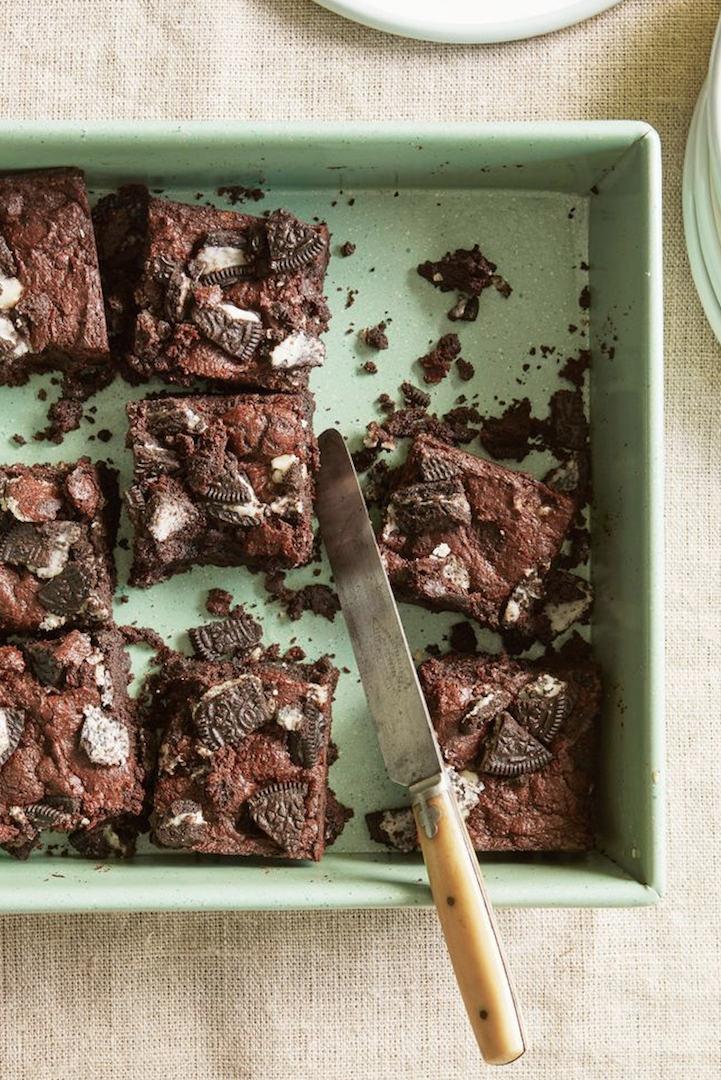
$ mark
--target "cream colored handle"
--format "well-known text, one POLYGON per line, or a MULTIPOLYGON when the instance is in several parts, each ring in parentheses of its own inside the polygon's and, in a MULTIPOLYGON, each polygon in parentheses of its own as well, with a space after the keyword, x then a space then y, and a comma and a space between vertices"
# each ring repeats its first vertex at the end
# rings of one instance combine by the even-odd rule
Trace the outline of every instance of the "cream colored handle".
POLYGON ((438 911, 449 954, 476 1039, 484 1059, 488 1064, 499 1065, 511 1063, 525 1052, 525 1042, 517 1005, 502 951, 496 924, 475 853, 451 791, 445 790, 414 802, 413 810, 434 901, 438 911), (423 823, 434 822, 435 835, 429 837, 423 823))

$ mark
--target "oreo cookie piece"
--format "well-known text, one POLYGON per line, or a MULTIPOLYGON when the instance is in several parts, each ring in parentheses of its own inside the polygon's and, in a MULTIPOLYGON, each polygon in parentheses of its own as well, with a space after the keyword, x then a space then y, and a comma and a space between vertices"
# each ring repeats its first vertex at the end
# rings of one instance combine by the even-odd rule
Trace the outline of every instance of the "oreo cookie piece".
POLYGON ((177 267, 172 270, 167 280, 164 301, 164 313, 170 322, 181 322, 185 319, 188 302, 190 297, 192 282, 182 269, 177 267))
POLYGON ((268 248, 270 269, 276 273, 294 271, 312 262, 324 248, 324 239, 315 230, 301 222, 290 212, 278 209, 270 215, 266 222, 266 233, 268 248))
POLYGON ((205 338, 215 344, 228 354, 241 362, 248 360, 255 352, 263 337, 263 330, 260 318, 256 313, 242 309, 231 303, 223 302, 215 306, 193 306, 190 319, 205 338))
POLYGON ((255 676, 247 675, 214 687, 205 694, 195 706, 193 717, 200 741, 209 749, 213 751, 226 744, 236 746, 249 734, 263 726, 268 721, 268 707, 261 680, 255 676))
POLYGON ((0 707, 0 768, 4 765, 9 759, 18 747, 25 725, 25 713, 18 709, 0 707))
POLYGON ((300 843, 306 820, 305 801, 308 791, 307 784, 291 782, 272 784, 260 790, 248 800, 248 809, 255 824, 291 856, 300 854, 300 843))
POLYGON ((6 278, 15 278, 17 274, 17 264, 15 258, 6 241, 1 232, 0 235, 0 274, 6 278))
POLYGON ((520 723, 530 731, 533 736, 545 745, 549 745, 557 734, 573 707, 573 699, 568 684, 545 672, 522 688, 510 711, 520 723))
POLYGON ((196 655, 210 662, 226 656, 235 656, 246 652, 255 647, 262 637, 262 628, 252 617, 239 607, 226 618, 209 624, 189 629, 188 635, 196 655))
POLYGON ((43 539, 36 526, 27 522, 18 522, 11 525, 0 541, 0 561, 12 565, 36 565, 42 557, 43 539))
POLYGON ((252 228, 248 231, 230 230, 218 230, 207 234, 199 245, 191 265, 192 270, 197 273, 201 282, 207 285, 217 284, 223 287, 248 279, 257 273, 259 257, 263 247, 262 231, 258 228, 252 228))
POLYGON ((478 730, 487 723, 492 720, 501 712, 507 709, 512 700, 512 695, 505 690, 490 686, 482 688, 480 695, 472 703, 461 719, 460 724, 461 731, 465 734, 469 734, 478 730))
POLYGON ((201 807, 198 803, 187 799, 179 799, 172 802, 166 811, 155 824, 153 838, 157 844, 164 847, 176 849, 191 848, 198 844, 202 839, 207 827, 201 807))
POLYGON ((57 659, 54 650, 45 646, 39 642, 26 644, 23 649, 26 662, 34 676, 41 685, 57 688, 64 682, 64 670, 62 665, 57 659))
POLYGON ((84 572, 77 563, 68 563, 57 576, 51 579, 39 589, 37 595, 38 599, 45 609, 51 613, 63 617, 73 615, 80 611, 90 594, 90 586, 84 572))
POLYGON ((324 746, 327 718, 321 710, 311 703, 306 703, 303 712, 303 719, 299 726, 289 731, 288 740, 288 749, 292 762, 302 768, 312 768, 316 763, 324 746))
POLYGON ((423 482, 407 486, 394 493, 390 500, 390 505, 400 528, 405 532, 411 532, 454 524, 470 525, 471 517, 470 506, 462 484, 459 480, 443 480, 432 482, 423 482))
POLYGON ((80 800, 64 796, 47 796, 40 802, 24 807, 23 811, 28 820, 38 829, 69 830, 78 824, 81 805, 80 800))
POLYGON ((479 771, 510 778, 532 773, 544 768, 553 759, 550 751, 538 741, 507 712, 503 712, 494 722, 492 730, 484 745, 484 751, 479 767, 479 771))
POLYGON ((102 860, 113 857, 118 858, 130 858, 135 853, 136 841, 140 826, 140 819, 125 814, 119 818, 104 822, 91 829, 79 828, 70 833, 67 839, 74 849, 87 858, 102 860))
POLYGON ((552 396, 550 402, 552 438, 558 448, 570 450, 581 450, 587 444, 589 432, 588 423, 584 411, 583 399, 580 391, 558 390, 552 396))
POLYGON ((420 458, 419 464, 421 475, 424 481, 432 481, 449 480, 460 475, 461 471, 457 464, 447 458, 423 454, 420 458))

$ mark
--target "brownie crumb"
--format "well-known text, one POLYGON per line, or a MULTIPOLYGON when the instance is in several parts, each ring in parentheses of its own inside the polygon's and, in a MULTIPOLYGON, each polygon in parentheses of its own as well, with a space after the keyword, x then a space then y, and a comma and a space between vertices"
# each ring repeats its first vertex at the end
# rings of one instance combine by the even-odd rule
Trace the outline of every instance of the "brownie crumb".
POLYGON ((477 641, 474 629, 469 622, 465 621, 454 624, 451 628, 449 639, 450 647, 453 652, 470 653, 476 653, 477 641))
POLYGON ((385 332, 387 328, 387 323, 382 321, 375 326, 358 331, 360 336, 367 346, 380 351, 388 348, 389 344, 387 336, 385 332))
POLYGON ((232 185, 228 186, 222 186, 217 189, 218 196, 226 196, 231 204, 234 205, 248 201, 261 201, 264 197, 264 193, 260 187, 253 188, 240 185, 232 185))
POLYGON ((404 399, 407 404, 413 406, 419 406, 423 408, 427 408, 431 401, 431 394, 415 386, 408 381, 404 381, 401 385, 400 389, 404 399))
POLYGON ((287 649, 283 656, 283 660, 289 662, 299 662, 305 659, 306 653, 302 647, 298 645, 294 645, 287 649))
POLYGON ((476 320, 479 312, 479 301, 477 296, 468 296, 460 295, 455 304, 448 312, 448 318, 452 321, 461 321, 472 322, 476 320))
POLYGON ((456 365, 460 378, 464 381, 470 381, 473 377, 475 373, 474 366, 463 358, 459 356, 456 360, 456 365))
POLYGON ((560 376, 573 384, 577 387, 582 387, 585 379, 585 375, 590 365, 591 359, 591 354, 589 350, 581 349, 577 356, 568 358, 566 362, 559 372, 560 376))
POLYGON ((378 370, 376 363, 371 360, 367 360, 362 366, 363 370, 370 374, 376 374, 378 370))
POLYGON ((40 388, 37 393, 37 399, 43 402, 47 400, 48 394, 47 390, 44 388, 40 388))
POLYGON ((154 649, 159 656, 171 655, 173 652, 166 644, 162 637, 153 629, 146 627, 139 627, 128 625, 122 625, 117 628, 127 644, 145 644, 154 649))
POLYGON ((97 437, 101 442, 105 443, 109 442, 112 438, 112 432, 108 429, 100 429, 97 433, 97 437))
POLYGON ((424 373, 423 378, 425 383, 433 385, 439 383, 448 374, 452 362, 459 354, 461 350, 460 341, 457 334, 449 333, 441 337, 433 350, 419 359, 419 363, 424 373))
POLYGON ((352 307, 355 302, 358 293, 358 289, 349 289, 347 293, 345 308, 348 309, 352 307))
POLYGON ((584 286, 580 294, 579 299, 579 306, 584 310, 588 310, 591 304, 590 291, 588 286, 584 286))
POLYGON ((322 584, 311 584, 296 590, 287 587, 285 583, 286 574, 282 571, 274 571, 264 577, 264 586, 269 595, 281 604, 292 621, 298 620, 304 612, 308 611, 333 621, 340 608, 340 603, 337 596, 329 586, 322 584))
POLYGON ((12 439, 17 445, 22 446, 26 445, 27 440, 19 433, 15 433, 12 437, 12 439))
POLYGON ((364 488, 364 498, 368 506, 374 505, 383 506, 387 501, 397 472, 397 468, 391 468, 386 461, 381 460, 373 464, 367 472, 366 482, 364 488))
POLYGON ((484 256, 477 244, 471 249, 458 249, 453 252, 448 252, 438 262, 426 261, 418 266, 418 273, 442 292, 455 291, 471 297, 478 297, 482 291, 492 286, 507 298, 511 292, 511 287, 496 271, 498 267, 484 256))
POLYGON ((393 413, 396 407, 391 397, 386 393, 382 393, 377 400, 377 404, 382 411, 388 414, 393 413))
POLYGON ((521 461, 529 454, 531 438, 537 433, 536 424, 531 415, 531 404, 528 398, 511 403, 499 417, 488 417, 484 419, 480 435, 480 440, 485 450, 496 460, 512 460, 521 461))
POLYGON ((230 613, 230 609, 233 597, 231 593, 225 590, 218 588, 211 588, 208 592, 205 605, 207 611, 211 614, 220 617, 227 617, 230 613))
POLYGON ((341 245, 339 249, 340 253, 343 257, 348 257, 354 254, 356 250, 356 245, 350 241, 346 241, 341 245))

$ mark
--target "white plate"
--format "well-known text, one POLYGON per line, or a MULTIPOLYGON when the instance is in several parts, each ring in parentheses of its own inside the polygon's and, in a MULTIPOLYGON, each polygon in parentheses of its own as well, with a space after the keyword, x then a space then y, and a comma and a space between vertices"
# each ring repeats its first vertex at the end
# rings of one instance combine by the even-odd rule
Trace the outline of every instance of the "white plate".
POLYGON ((315 0, 322 6, 352 20, 373 28, 406 37, 454 43, 478 43, 499 42, 527 38, 557 30, 583 21, 617 4, 621 0, 434 0, 315 0))
POLYGON ((701 95, 695 109, 688 137, 684 164, 683 187, 683 208, 684 226, 689 259, 695 285, 709 323, 717 339, 721 342, 721 306, 712 286, 699 238, 697 210, 694 191, 696 167, 697 141, 699 137, 706 138, 706 128, 700 129, 700 123, 703 119, 703 95, 701 95))

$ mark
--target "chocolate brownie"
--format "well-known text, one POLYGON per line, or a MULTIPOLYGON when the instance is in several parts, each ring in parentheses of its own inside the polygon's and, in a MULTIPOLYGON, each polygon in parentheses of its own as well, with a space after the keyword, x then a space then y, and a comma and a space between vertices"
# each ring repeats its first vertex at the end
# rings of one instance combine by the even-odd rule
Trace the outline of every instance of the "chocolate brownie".
POLYGON ((26 857, 43 829, 71 834, 71 841, 90 854, 97 853, 103 838, 110 851, 127 846, 128 822, 135 820, 137 833, 144 803, 143 770, 134 707, 127 694, 129 663, 116 630, 104 630, 88 633, 75 630, 55 639, 26 639, 18 644, 0 647, 0 844, 15 856, 26 857), (116 825, 126 839, 115 844, 116 825))
POLYGON ((159 672, 150 678, 143 697, 148 723, 160 717, 164 722, 154 800, 152 840, 161 847, 221 854, 319 860, 325 847, 331 704, 338 673, 327 658, 305 664, 283 661, 253 650, 234 662, 191 660, 174 653, 166 657, 159 672))
POLYGON ((288 211, 277 210, 262 219, 237 212, 147 198, 135 187, 100 201, 95 216, 103 274, 108 290, 108 303, 114 314, 112 325, 122 338, 122 320, 135 315, 133 342, 126 359, 132 377, 139 381, 155 376, 185 386, 201 376, 229 386, 291 391, 307 388, 310 369, 323 363, 325 348, 318 336, 326 329, 330 316, 322 290, 329 254, 329 235, 326 225, 302 223, 288 211))
MULTIPOLYGON (((597 666, 591 661, 554 656, 531 662, 500 656, 450 654, 421 664, 419 675, 444 757, 450 768, 452 782, 474 847, 480 851, 581 851, 593 848, 593 795, 597 722, 600 704, 600 684, 597 666)), ((367 815, 372 838, 401 850, 414 850, 417 844, 411 810, 402 808, 367 815)))
POLYGON ((96 248, 83 174, 75 168, 62 168, 14 174, 0 178, 0 384, 20 385, 26 382, 32 371, 60 368, 66 370, 91 364, 109 364, 109 352, 96 248))
POLYGON ((559 550, 574 513, 573 500, 524 473, 507 469, 422 434, 414 441, 405 464, 395 476, 379 545, 394 590, 400 598, 437 610, 456 610, 495 630, 511 630, 543 594, 543 580, 559 550))
POLYGON ((92 627, 110 621, 115 575, 112 553, 118 521, 119 501, 115 471, 84 457, 72 464, 0 465, 0 634, 32 634, 64 627, 92 627))
POLYGON ((312 554, 312 528, 313 474, 319 459, 311 424, 313 401, 309 392, 293 395, 182 396, 148 399, 126 406, 131 425, 126 439, 134 454, 134 483, 125 496, 135 535, 131 584, 147 586, 198 564, 234 566, 244 564, 265 569, 296 566, 308 562, 312 554))

